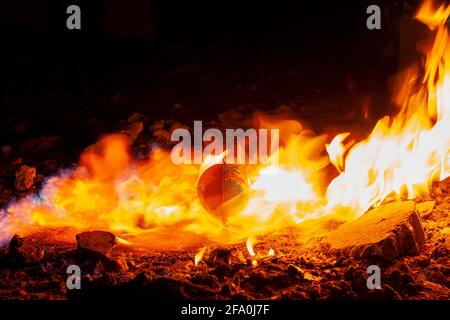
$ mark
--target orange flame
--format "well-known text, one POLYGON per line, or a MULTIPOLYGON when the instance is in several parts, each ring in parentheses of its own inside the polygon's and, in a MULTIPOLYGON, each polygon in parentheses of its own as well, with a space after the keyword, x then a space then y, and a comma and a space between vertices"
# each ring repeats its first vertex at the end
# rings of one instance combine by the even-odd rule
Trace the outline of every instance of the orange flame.
POLYGON ((247 241, 246 242, 246 246, 249 253, 252 257, 256 256, 256 254, 253 247, 254 247, 255 243, 256 240, 252 237, 248 237, 247 241))
POLYGON ((197 266, 199 262, 203 259, 203 256, 207 248, 207 246, 202 247, 195 255, 194 260, 194 265, 197 266))
POLYGON ((450 11, 450 7, 432 10, 431 2, 426 2, 418 13, 417 18, 428 25, 431 30, 437 30, 435 38, 426 60, 423 84, 415 94, 412 89, 419 75, 411 69, 400 93, 402 95, 406 92, 411 93, 405 96, 398 97, 397 101, 402 101, 401 110, 394 118, 386 117, 378 122, 368 138, 356 144, 350 149, 341 148, 338 155, 330 155, 332 159, 342 157, 343 152, 348 152, 344 162, 345 171, 332 181, 327 190, 328 210, 340 206, 352 208, 356 214, 361 214, 374 205, 378 205, 387 199, 402 197, 412 199, 427 194, 432 181, 444 179, 449 176, 450 118, 450 48, 448 44, 449 33, 446 24, 450 11))

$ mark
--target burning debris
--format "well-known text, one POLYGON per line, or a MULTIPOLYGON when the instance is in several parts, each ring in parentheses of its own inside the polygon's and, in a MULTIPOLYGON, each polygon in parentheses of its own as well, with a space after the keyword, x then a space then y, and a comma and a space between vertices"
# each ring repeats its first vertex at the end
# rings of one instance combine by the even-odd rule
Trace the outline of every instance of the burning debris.
POLYGON ((114 247, 116 243, 116 239, 115 235, 109 232, 99 231, 94 231, 90 232, 85 232, 77 234, 76 238, 78 245, 78 250, 81 254, 85 254, 95 256, 100 256, 104 255, 110 251, 114 247))
POLYGON ((9 262, 13 264, 24 265, 36 264, 42 261, 43 257, 44 259, 45 251, 41 247, 37 240, 32 238, 22 238, 16 234, 11 240, 9 245, 9 249, 7 258, 9 262))

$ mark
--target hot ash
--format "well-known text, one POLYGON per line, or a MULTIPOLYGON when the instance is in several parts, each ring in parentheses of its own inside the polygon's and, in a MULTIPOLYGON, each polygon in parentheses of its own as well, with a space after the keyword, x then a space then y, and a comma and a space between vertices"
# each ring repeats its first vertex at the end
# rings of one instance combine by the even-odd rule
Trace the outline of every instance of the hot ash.
MULTIPOLYGON (((414 199, 429 195, 431 183, 447 178, 450 174, 450 48, 447 22, 450 12, 450 6, 434 10, 430 2, 425 2, 416 18, 426 24, 435 37, 427 49, 423 71, 416 67, 405 71, 396 101, 400 109, 395 116, 381 118, 367 139, 360 141, 348 141, 349 132, 340 134, 330 141, 326 135, 317 136, 297 121, 257 114, 252 120, 256 128, 280 128, 280 146, 276 153, 279 160, 277 164, 242 166, 240 170, 245 170, 245 179, 232 173, 223 173, 223 159, 205 159, 203 164, 175 164, 171 161, 170 152, 160 148, 154 151, 144 161, 133 161, 129 151, 130 143, 124 135, 116 134, 105 137, 84 152, 76 169, 48 179, 39 195, 31 196, 9 205, 2 214, 0 240, 6 240, 16 233, 24 235, 46 228, 71 228, 77 231, 97 229, 108 230, 120 236, 123 242, 136 245, 161 247, 189 245, 196 241, 204 242, 233 243, 284 227, 297 225, 301 222, 326 216, 350 219, 360 216, 370 208, 392 199, 414 199), (210 176, 218 175, 219 184, 228 179, 236 192, 228 194, 228 186, 219 190, 219 198, 211 199, 214 187, 205 187, 210 176), (329 183, 325 183, 330 165, 335 166, 335 178, 329 183), (216 174, 212 167, 221 166, 216 174)), ((204 250, 196 255, 196 264, 201 260, 204 250)))

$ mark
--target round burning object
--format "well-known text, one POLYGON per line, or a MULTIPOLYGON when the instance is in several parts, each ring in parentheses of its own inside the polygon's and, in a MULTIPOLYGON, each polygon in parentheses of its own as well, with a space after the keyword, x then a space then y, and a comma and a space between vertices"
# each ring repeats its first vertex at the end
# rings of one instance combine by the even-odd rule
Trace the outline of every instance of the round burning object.
POLYGON ((240 167, 236 165, 226 164, 216 164, 207 169, 201 176, 197 185, 197 192, 202 206, 209 212, 219 217, 224 221, 229 217, 238 213, 244 209, 248 202, 249 198, 249 185, 240 167))

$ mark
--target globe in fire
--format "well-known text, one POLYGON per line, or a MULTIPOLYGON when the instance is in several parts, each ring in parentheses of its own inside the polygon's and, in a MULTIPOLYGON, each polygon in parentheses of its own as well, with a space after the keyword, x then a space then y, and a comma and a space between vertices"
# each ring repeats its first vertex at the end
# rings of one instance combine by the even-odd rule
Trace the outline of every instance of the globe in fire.
POLYGON ((197 186, 197 191, 200 202, 205 209, 210 213, 220 218, 225 222, 228 218, 241 212, 246 206, 249 200, 249 195, 250 185, 246 180, 240 166, 228 164, 216 164, 204 171, 199 180, 197 186))

